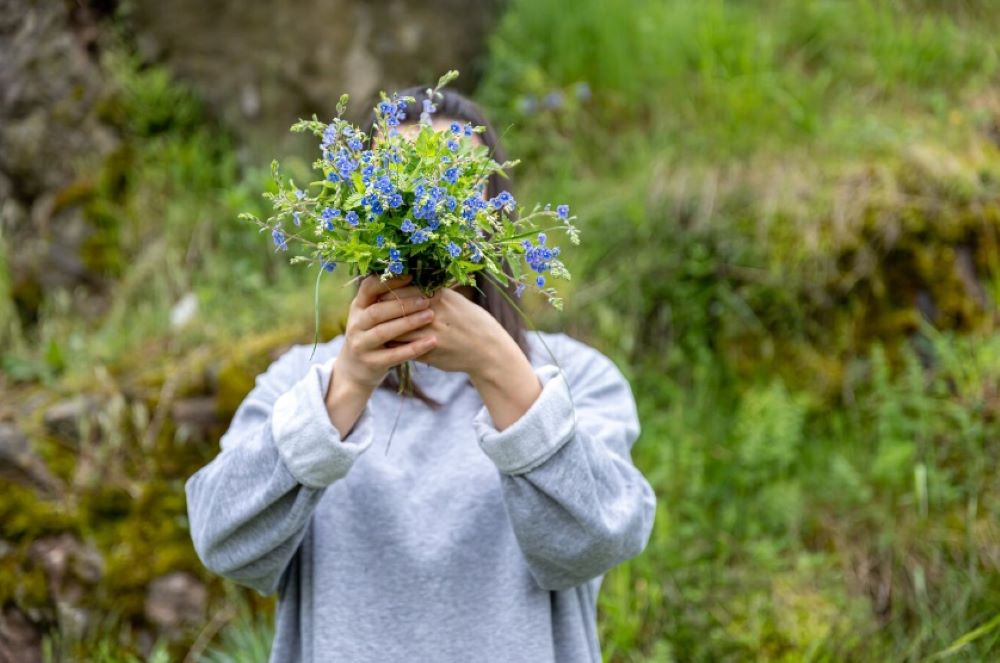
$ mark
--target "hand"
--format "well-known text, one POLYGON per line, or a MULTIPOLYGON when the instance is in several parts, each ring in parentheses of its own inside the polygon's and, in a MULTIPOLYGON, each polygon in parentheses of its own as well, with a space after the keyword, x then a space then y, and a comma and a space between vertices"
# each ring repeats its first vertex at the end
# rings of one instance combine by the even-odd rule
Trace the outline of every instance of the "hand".
MULTIPOLYGON (((420 361, 445 371, 459 371, 474 375, 488 371, 493 363, 500 364, 513 353, 520 353, 520 349, 506 331, 490 313, 454 288, 440 288, 430 300, 430 307, 434 314, 433 320, 427 325, 399 336, 391 343, 414 342, 433 336, 436 340, 435 348, 419 357, 420 361)), ((384 302, 393 295, 385 294, 378 298, 384 302)))
POLYGON ((406 285, 412 277, 408 275, 382 282, 378 276, 369 276, 364 279, 350 307, 343 345, 335 358, 325 401, 330 419, 345 442, 375 389, 392 366, 420 356, 435 346, 436 338, 431 334, 417 340, 389 347, 385 344, 404 333, 426 326, 434 316, 429 299, 422 296, 418 288, 406 285), (384 301, 379 301, 380 294, 388 298, 384 301))
POLYGON ((407 275, 382 282, 375 274, 364 279, 350 307, 343 346, 335 360, 335 371, 338 376, 366 389, 374 390, 391 367, 420 356, 435 346, 437 340, 433 334, 425 334, 418 339, 388 347, 386 343, 427 325, 436 314, 430 308, 430 300, 422 295, 416 286, 405 286, 413 276, 407 275))
POLYGON ((436 314, 430 324, 401 335, 394 342, 417 342, 421 339, 434 337, 437 345, 417 359, 445 371, 462 371, 467 373, 490 413, 497 430, 503 430, 522 416, 541 393, 542 386, 530 362, 516 342, 489 312, 455 289, 442 288, 431 299, 431 309, 436 314))

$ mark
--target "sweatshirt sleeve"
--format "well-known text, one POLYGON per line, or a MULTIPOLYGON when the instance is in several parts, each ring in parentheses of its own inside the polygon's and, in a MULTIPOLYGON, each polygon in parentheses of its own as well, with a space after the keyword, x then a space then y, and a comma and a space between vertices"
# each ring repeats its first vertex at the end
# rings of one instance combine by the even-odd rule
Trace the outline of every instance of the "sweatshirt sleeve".
POLYGON ((480 448, 494 461, 500 473, 504 502, 513 530, 533 576, 543 589, 565 590, 595 578, 640 553, 649 541, 654 521, 657 497, 646 479, 631 461, 631 448, 640 431, 635 402, 628 382, 609 358, 577 341, 572 357, 559 358, 567 373, 550 363, 534 368, 543 386, 540 396, 518 420, 502 431, 497 431, 485 406, 473 417, 480 448))
POLYGON ((356 458, 370 446, 374 437, 370 404, 343 440, 326 411, 325 397, 333 369, 333 359, 309 365, 307 358, 311 346, 299 345, 286 352, 256 379, 256 384, 238 408, 230 425, 220 440, 221 453, 190 477, 185 484, 191 535, 197 554, 207 568, 238 583, 256 589, 262 596, 274 593, 303 538, 313 512, 328 486, 346 475, 356 458))

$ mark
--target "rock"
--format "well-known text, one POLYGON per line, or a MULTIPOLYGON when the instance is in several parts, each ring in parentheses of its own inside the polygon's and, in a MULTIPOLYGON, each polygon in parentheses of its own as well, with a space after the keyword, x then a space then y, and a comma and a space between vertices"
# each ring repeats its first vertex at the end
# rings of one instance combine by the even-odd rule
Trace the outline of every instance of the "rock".
POLYGON ((177 426, 191 432, 202 432, 214 426, 219 426, 223 422, 218 410, 215 396, 205 396, 203 397, 194 397, 178 400, 171 405, 171 417, 177 426))
POLYGON ((82 543, 72 533, 65 532, 58 535, 40 538, 31 543, 30 550, 30 557, 41 565, 45 571, 50 592, 54 599, 74 605, 79 603, 89 588, 99 582, 103 575, 103 559, 92 542, 82 543))
POLYGON ((32 450, 28 438, 12 424, 0 422, 0 478, 36 489, 44 497, 54 497, 62 492, 62 483, 51 473, 46 465, 32 450))
POLYGON ((35 314, 47 289, 85 284, 94 289, 103 286, 103 276, 90 268, 81 256, 83 244, 95 230, 83 217, 78 205, 87 188, 76 179, 88 167, 99 163, 120 144, 117 132, 100 118, 100 106, 111 92, 105 76, 91 52, 96 40, 95 23, 85 16, 87 3, 35 2, 28 0, 0 0, 0 145, 0 201, 0 213, 13 296, 29 320, 35 314))
POLYGON ((250 142, 260 158, 279 147, 313 148, 315 144, 287 131, 296 119, 316 115, 328 120, 342 92, 351 94, 350 112, 355 120, 368 111, 380 88, 388 91, 415 84, 431 83, 450 68, 461 70, 457 88, 471 90, 477 79, 473 64, 484 49, 488 32, 502 5, 496 0, 472 3, 457 0, 437 0, 415 3, 398 0, 305 0, 296 3, 226 0, 206 4, 197 0, 177 0, 171 3, 138 0, 132 4, 131 19, 140 50, 147 60, 163 62, 182 80, 190 83, 220 118, 250 142))
POLYGON ((75 444, 79 444, 79 423, 94 410, 96 406, 95 400, 88 396, 79 396, 74 398, 63 400, 47 408, 43 416, 44 425, 49 433, 64 440, 75 444))
POLYGON ((28 619, 26 615, 13 605, 7 604, 0 611, 0 663, 42 663, 42 630, 28 619))
POLYGON ((190 573, 177 571, 158 578, 149 585, 145 602, 145 616, 149 622, 166 631, 176 631, 184 627, 204 622, 207 603, 207 591, 204 585, 190 573))

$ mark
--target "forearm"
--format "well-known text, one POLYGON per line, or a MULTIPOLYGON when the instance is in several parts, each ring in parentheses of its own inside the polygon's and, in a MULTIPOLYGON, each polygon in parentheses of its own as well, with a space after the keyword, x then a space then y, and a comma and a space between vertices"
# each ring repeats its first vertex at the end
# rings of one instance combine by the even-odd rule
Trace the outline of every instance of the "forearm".
POLYGON ((328 389, 325 395, 325 403, 331 422, 340 434, 342 439, 349 437, 354 426, 361 415, 372 393, 372 389, 363 386, 348 377, 345 371, 338 371, 337 361, 335 359, 328 389))
POLYGON ((491 416, 496 430, 502 431, 522 417, 536 400, 542 390, 542 385, 528 359, 513 339, 505 333, 494 342, 486 344, 479 367, 469 375, 473 383, 491 416))

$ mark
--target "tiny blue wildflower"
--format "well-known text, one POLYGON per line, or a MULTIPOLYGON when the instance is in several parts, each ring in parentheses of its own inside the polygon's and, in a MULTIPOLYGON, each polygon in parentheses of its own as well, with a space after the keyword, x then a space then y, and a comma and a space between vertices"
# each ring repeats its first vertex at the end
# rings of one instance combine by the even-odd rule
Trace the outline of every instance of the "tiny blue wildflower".
POLYGON ((466 123, 463 130, 465 136, 469 137, 472 136, 473 132, 471 123, 466 123))
POLYGON ((452 167, 445 170, 443 175, 443 179, 450 184, 454 185, 457 181, 458 177, 458 167, 452 167))
POLYGON ((562 91, 558 90, 547 93, 543 100, 543 104, 546 108, 553 109, 560 108, 563 104, 564 97, 562 91))
POLYGON ((459 134, 462 130, 459 124, 455 122, 453 122, 450 126, 450 131, 455 134, 459 134))
POLYGON ((450 241, 447 246, 448 253, 454 258, 459 256, 461 252, 461 248, 456 244, 452 241, 450 241))
POLYGON ((392 195, 388 200, 389 207, 394 209, 402 206, 403 202, 403 198, 401 194, 397 192, 392 195))
POLYGON ((547 237, 546 237, 545 233, 539 233, 537 237, 538 244, 540 245, 544 245, 546 241, 547 237))
POLYGON ((376 245, 378 248, 382 248, 384 244, 384 239, 383 235, 380 234, 376 236, 376 245))
POLYGON ((390 248, 389 253, 390 260, 397 261, 400 259, 400 251, 396 248, 390 248))
POLYGON ((283 234, 281 230, 275 228, 272 232, 272 237, 274 242, 276 246, 276 250, 288 250, 287 243, 283 234))
POLYGON ((301 224, 300 212, 296 211, 294 212, 293 213, 293 219, 294 223, 296 226, 300 226, 301 224))
POLYGON ((538 275, 536 279, 536 285, 540 288, 544 286, 545 282, 545 277, 541 275, 538 275))
POLYGON ((452 140, 448 140, 447 145, 448 149, 454 152, 458 151, 459 147, 459 145, 456 141, 452 140))
POLYGON ((416 226, 411 219, 407 218, 403 222, 400 227, 401 230, 408 233, 416 230, 416 226))
POLYGON ((359 217, 357 213, 353 211, 351 211, 346 215, 345 220, 352 226, 357 226, 359 221, 359 217))
POLYGON ((356 136, 355 136, 348 140, 348 145, 352 150, 357 151, 361 150, 363 146, 361 140, 356 136))
POLYGON ((569 206, 565 204, 557 206, 557 213, 558 217, 564 219, 568 218, 569 212, 569 206))
POLYGON ((336 266, 336 263, 331 261, 323 261, 322 266, 323 269, 328 272, 333 272, 336 266))
POLYGON ((393 260, 395 261, 390 262, 389 267, 390 271, 395 274, 401 274, 404 268, 403 263, 397 260, 393 260))
POLYGON ((428 237, 426 230, 421 228, 415 231, 411 236, 410 241, 413 243, 421 243, 427 241, 428 237))
POLYGON ((518 284, 515 289, 515 296, 519 298, 521 297, 526 287, 524 283, 518 283, 518 284))

